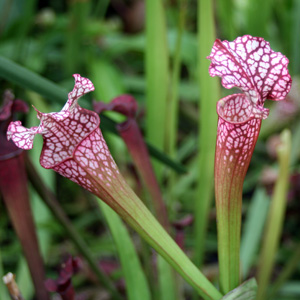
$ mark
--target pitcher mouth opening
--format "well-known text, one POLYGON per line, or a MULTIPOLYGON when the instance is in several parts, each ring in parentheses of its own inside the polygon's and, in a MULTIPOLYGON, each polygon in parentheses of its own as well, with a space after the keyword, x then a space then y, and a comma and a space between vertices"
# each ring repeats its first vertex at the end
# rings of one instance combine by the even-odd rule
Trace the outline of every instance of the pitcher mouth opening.
POLYGON ((254 118, 253 110, 253 106, 251 102, 245 94, 234 94, 223 98, 217 102, 217 112, 220 118, 227 122, 234 124, 241 124, 246 122, 254 118))

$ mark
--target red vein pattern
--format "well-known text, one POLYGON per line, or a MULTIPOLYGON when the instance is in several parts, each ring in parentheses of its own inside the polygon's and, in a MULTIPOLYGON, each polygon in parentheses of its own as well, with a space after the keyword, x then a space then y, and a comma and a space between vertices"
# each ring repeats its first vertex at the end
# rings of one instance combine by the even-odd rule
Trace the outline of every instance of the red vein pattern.
POLYGON ((267 118, 269 111, 263 106, 266 99, 275 100, 284 100, 290 90, 292 82, 287 67, 289 61, 284 55, 271 49, 269 43, 262 38, 245 35, 236 39, 232 42, 216 40, 213 46, 211 53, 208 57, 211 61, 209 72, 212 77, 217 76, 222 77, 222 85, 228 89, 236 87, 242 90, 243 94, 233 94, 219 100, 217 104, 217 112, 219 117, 218 124, 215 160, 215 187, 218 227, 218 232, 219 252, 220 274, 220 284, 223 292, 227 293, 239 284, 239 251, 241 222, 242 188, 244 180, 260 130, 261 120, 267 118))
POLYGON ((37 133, 43 135, 44 143, 40 159, 41 165, 45 168, 51 168, 66 177, 77 183, 93 193, 110 206, 183 276, 187 282, 191 284, 200 295, 207 299, 219 299, 223 296, 211 283, 192 263, 126 183, 119 171, 110 153, 99 128, 100 120, 99 116, 94 112, 83 109, 77 103, 79 97, 94 89, 92 83, 87 79, 75 74, 75 87, 69 95, 68 100, 61 112, 47 114, 38 112, 38 117, 41 121, 39 126, 27 129, 18 121, 10 123, 7 133, 7 138, 13 140, 18 147, 31 150, 34 137, 37 133))
MULTIPOLYGON (((273 100, 283 100, 290 90, 292 82, 287 67, 289 61, 284 55, 279 52, 274 52, 270 47, 269 43, 262 38, 245 35, 231 42, 216 40, 213 46, 211 53, 208 57, 211 61, 209 72, 212 77, 217 76, 222 76, 222 85, 226 88, 239 87, 245 94, 236 94, 228 96, 220 100, 217 105, 217 112, 219 116, 218 127, 216 157, 216 164, 229 165, 234 161, 246 170, 241 174, 240 181, 245 176, 260 129, 260 120, 266 118, 268 114, 268 110, 262 107, 267 98, 273 100)), ((227 166, 227 172, 230 173, 230 166, 227 166)))
POLYGON ((93 105, 94 110, 99 114, 104 111, 111 110, 122 114, 127 117, 127 120, 119 123, 116 127, 120 135, 124 141, 127 147, 135 165, 152 199, 154 211, 159 221, 168 232, 170 227, 165 204, 161 194, 160 188, 155 176, 151 163, 149 154, 141 132, 135 118, 137 113, 138 107, 137 102, 133 96, 126 94, 122 94, 115 98, 110 103, 94 102, 93 105))
MULTIPOLYGON (((252 113, 250 103, 245 94, 236 94, 234 95, 230 95, 220 100, 217 105, 217 111, 219 116, 218 125, 217 140, 216 151, 217 149, 216 161, 219 164, 230 164, 234 161, 239 164, 244 168, 248 167, 252 154, 253 149, 257 140, 261 122, 260 118, 256 118, 252 113)), ((230 169, 228 166, 228 173, 231 173, 230 169)))
POLYGON ((118 169, 112 157, 104 140, 99 126, 100 122, 100 118, 95 112, 84 109, 79 106, 77 102, 80 97, 89 92, 94 90, 94 86, 90 80, 75 73, 75 85, 73 91, 68 94, 68 101, 60 112, 56 113, 42 113, 37 110, 37 116, 40 120, 40 126, 27 129, 22 126, 20 121, 11 122, 8 129, 7 134, 8 139, 12 139, 19 148, 30 149, 33 147, 33 140, 36 134, 42 134, 44 142, 40 160, 41 165, 47 169, 53 169, 63 176, 68 178, 95 194, 103 196, 104 192, 119 175, 118 169), (101 181, 101 188, 98 186, 101 181), (98 178, 99 182, 95 183, 98 178))
POLYGON ((209 58, 212 62, 209 68, 209 72, 212 77, 217 76, 222 77, 222 84, 225 88, 229 89, 233 87, 237 87, 241 89, 252 103, 255 109, 259 111, 263 118, 267 117, 266 110, 262 107, 266 99, 275 100, 283 100, 288 93, 291 87, 291 79, 287 67, 289 60, 279 52, 274 52, 270 47, 269 43, 262 38, 245 35, 236 39, 232 42, 216 40, 214 44, 209 58))

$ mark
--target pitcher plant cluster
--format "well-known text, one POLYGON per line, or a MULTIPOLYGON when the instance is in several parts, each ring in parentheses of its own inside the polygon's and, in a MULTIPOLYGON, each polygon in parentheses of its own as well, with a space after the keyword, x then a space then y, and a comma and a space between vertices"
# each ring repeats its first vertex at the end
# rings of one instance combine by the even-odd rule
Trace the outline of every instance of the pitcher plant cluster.
MULTIPOLYGON (((288 59, 282 54, 271 49, 269 43, 262 38, 245 35, 231 42, 216 40, 208 57, 211 61, 209 73, 212 77, 217 76, 222 77, 222 85, 228 89, 235 87, 240 89, 242 93, 233 94, 219 100, 217 104, 218 124, 215 160, 215 193, 217 213, 219 266, 220 272, 220 291, 207 279, 182 251, 126 183, 110 153, 99 126, 100 119, 97 113, 80 107, 78 101, 80 97, 94 90, 93 82, 75 73, 75 87, 69 94, 67 102, 60 112, 42 113, 36 109, 40 122, 39 126, 28 128, 23 127, 20 121, 11 122, 8 127, 7 138, 12 140, 17 147, 27 150, 32 148, 35 135, 41 134, 44 141, 39 163, 46 169, 52 169, 61 175, 73 181, 100 198, 114 210, 146 240, 159 254, 163 256, 204 299, 221 299, 224 295, 240 285, 240 264, 239 260, 241 221, 242 193, 243 183, 259 133, 262 120, 268 117, 268 109, 263 107, 266 99, 277 101, 284 100, 291 87, 291 78, 287 69, 288 59)), ((128 95, 115 101, 112 107, 104 108, 118 110, 129 116, 128 127, 133 117, 131 112, 136 110, 135 104, 128 95)), ((165 219, 165 211, 160 221, 165 219)))

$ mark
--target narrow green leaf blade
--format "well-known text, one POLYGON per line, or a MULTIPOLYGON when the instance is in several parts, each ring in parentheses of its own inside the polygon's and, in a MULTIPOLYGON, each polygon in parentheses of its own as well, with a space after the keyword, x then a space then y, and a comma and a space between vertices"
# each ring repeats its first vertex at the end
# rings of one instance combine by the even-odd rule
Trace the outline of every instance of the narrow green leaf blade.
POLYGON ((217 127, 217 122, 216 103, 220 98, 220 86, 218 80, 213 79, 209 76, 208 69, 210 62, 206 58, 210 53, 215 37, 215 29, 213 11, 213 1, 203 0, 199 0, 198 3, 198 59, 199 63, 198 70, 200 93, 199 104, 200 108, 199 137, 199 175, 197 191, 197 199, 195 202, 195 239, 196 243, 195 250, 195 261, 196 265, 201 265, 204 257, 204 249, 209 211, 213 194, 214 157, 217 127))
POLYGON ((164 300, 177 299, 176 293, 176 289, 174 285, 175 275, 172 268, 164 258, 158 255, 157 259, 159 274, 159 279, 158 277, 159 283, 159 294, 160 300, 164 300))
MULTIPOLYGON (((168 60, 168 53, 166 29, 165 14, 162 0, 147 0, 146 3, 146 80, 146 107, 147 109, 146 124, 147 139, 159 149, 163 151, 164 147, 166 108, 169 83, 168 60)), ((160 174, 162 169, 160 165, 155 162, 154 167, 158 178, 160 178, 160 174)))
POLYGON ((0 77, 1 77, 22 87, 26 89, 30 89, 40 94, 46 98, 59 102, 63 104, 66 102, 67 96, 67 91, 50 81, 50 80, 46 79, 39 75, 23 67, 10 60, 0 56, 0 77))
POLYGON ((265 231, 263 244, 260 255, 260 260, 257 277, 259 286, 257 300, 265 300, 267 295, 267 289, 270 281, 278 247, 283 225, 287 201, 286 201, 289 178, 289 170, 291 146, 291 134, 289 130, 284 130, 281 135, 281 144, 276 148, 277 152, 279 164, 279 175, 275 185, 272 201, 268 215, 268 219, 265 231))
POLYGON ((253 263, 258 250, 259 244, 263 233, 263 229, 268 211, 269 205, 269 198, 264 189, 262 188, 257 188, 255 192, 249 208, 247 214, 243 232, 241 242, 241 250, 240 255, 241 259, 242 273, 243 278, 246 277, 253 263))
MULTIPOLYGON (((167 41, 167 31, 164 6, 164 0, 146 0, 146 87, 146 106, 147 110, 146 119, 146 127, 147 139, 160 150, 164 151, 168 129, 167 126, 168 120, 166 116, 167 112, 169 85, 169 57, 167 41)), ((161 261, 159 271, 159 277, 162 276, 159 280, 161 295, 175 298, 174 292, 176 287, 173 276, 169 276, 168 281, 162 280, 164 276, 173 272, 168 264, 161 261)), ((161 181, 162 169, 162 165, 157 163, 157 161, 153 161, 153 166, 159 182, 161 181)), ((165 296, 161 298, 167 300, 165 296)))
POLYGON ((116 245, 121 263, 124 276, 126 282, 127 294, 129 300, 151 300, 151 296, 149 286, 142 268, 137 254, 131 239, 125 225, 117 214, 108 206, 104 202, 97 198, 101 210, 104 215, 116 244, 116 245))
POLYGON ((95 93, 98 101, 109 102, 114 98, 126 92, 122 80, 122 75, 121 71, 116 68, 109 60, 107 60, 96 58, 91 58, 90 61, 90 73, 89 77, 94 84, 95 88, 95 93))

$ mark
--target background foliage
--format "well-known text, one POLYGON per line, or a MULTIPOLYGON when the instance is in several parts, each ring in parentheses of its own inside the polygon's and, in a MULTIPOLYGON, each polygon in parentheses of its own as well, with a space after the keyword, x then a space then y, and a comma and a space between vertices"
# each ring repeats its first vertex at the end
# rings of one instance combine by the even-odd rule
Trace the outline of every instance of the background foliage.
MULTIPOLYGON (((131 93, 139 102, 138 122, 149 142, 186 168, 187 172, 181 175, 156 159, 155 168, 167 206, 171 224, 188 216, 196 217, 202 212, 194 207, 205 195, 212 204, 213 192, 201 193, 206 187, 199 182, 199 158, 206 151, 204 135, 210 137, 215 134, 209 119, 201 120, 201 109, 205 109, 205 88, 212 80, 198 55, 207 56, 212 45, 211 40, 214 35, 221 39, 232 40, 241 35, 247 34, 264 37, 270 43, 272 48, 285 54, 290 60, 289 69, 295 82, 287 104, 267 103, 271 109, 270 117, 263 122, 261 134, 244 184, 243 223, 241 258, 244 266, 242 272, 244 279, 256 274, 262 242, 264 238, 264 227, 272 197, 274 184, 278 175, 278 163, 274 150, 278 135, 284 127, 292 130, 292 142, 290 170, 290 182, 283 228, 269 287, 273 299, 300 299, 299 229, 300 223, 300 159, 299 83, 300 63, 300 2, 296 0, 252 1, 219 0, 213 1, 212 17, 208 7, 195 0, 173 0, 159 1, 125 0, 75 1, 0 0, 0 55, 48 79, 67 91, 72 89, 73 83, 72 73, 78 73, 91 79, 95 86, 95 92, 85 99, 107 102, 123 93, 131 93), (196 23, 206 16, 201 28, 209 24, 215 27, 207 38, 197 40, 198 28, 196 23), (198 6, 203 10, 198 13, 198 6)), ((95 202, 79 187, 50 171, 39 169, 40 175, 55 194, 63 208, 99 263, 116 266, 110 276, 121 292, 126 293, 116 245, 100 210, 95 209, 95 202)), ((48 277, 55 277, 58 265, 67 254, 81 255, 31 187, 32 204, 48 277)), ((179 230, 173 226, 172 234, 177 237, 184 234, 184 249, 199 264, 210 279, 217 282, 217 244, 214 206, 209 204, 204 217, 207 221, 207 232, 197 247, 197 232, 190 224, 179 230)), ((12 228, 4 204, 0 201, 0 252, 3 272, 17 272, 18 284, 29 300, 32 292, 19 243, 12 228)), ((141 198, 147 198, 123 142, 103 128, 112 153, 123 174, 141 198)), ((6 79, 2 69, 0 73, 0 93, 9 87, 17 97, 45 112, 60 110, 62 102, 34 92, 6 79)), ((148 279, 153 299, 170 299, 170 292, 175 287, 167 284, 169 274, 161 284, 152 271, 154 262, 149 261, 149 250, 134 233, 130 232, 148 279)), ((81 299, 109 299, 109 293, 95 282, 95 278, 84 263, 84 268, 74 278, 74 286, 81 299)), ((175 297, 179 299, 191 299, 192 291, 181 282, 175 297)), ((32 108, 31 113, 22 117, 27 126, 38 125, 32 108)), ((33 162, 38 163, 39 150, 29 151, 33 162)), ((211 165, 207 163, 207 169, 201 169, 202 174, 211 174, 211 165)), ((120 121, 120 115, 109 115, 116 121, 120 121)), ((83 106, 90 107, 90 101, 83 101, 83 106)), ((222 89, 221 96, 232 92, 222 89)), ((36 139, 35 144, 41 146, 41 140, 36 139)))

